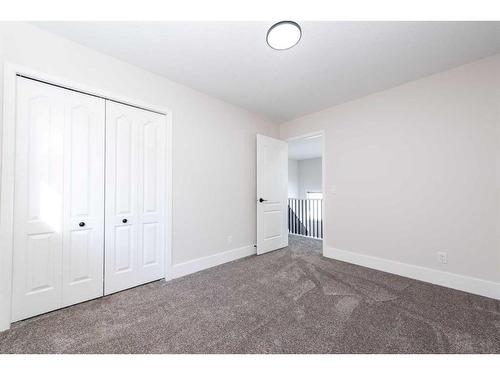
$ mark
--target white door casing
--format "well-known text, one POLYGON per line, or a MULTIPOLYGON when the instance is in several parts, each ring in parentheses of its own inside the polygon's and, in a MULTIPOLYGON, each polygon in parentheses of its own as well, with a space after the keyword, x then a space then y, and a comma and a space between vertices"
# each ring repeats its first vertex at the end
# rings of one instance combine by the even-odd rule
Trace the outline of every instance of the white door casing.
POLYGON ((165 277, 165 204, 166 200, 165 173, 166 119, 164 115, 111 101, 106 101, 106 176, 105 241, 105 294, 111 293, 165 277))
POLYGON ((287 189, 288 179, 288 144, 283 141, 269 137, 257 134, 257 255, 288 246, 288 233, 287 222, 288 208, 287 203, 288 193, 287 189))
POLYGON ((104 100, 99 98, 67 90, 18 76, 17 81, 15 182, 14 205, 13 261, 12 321, 21 319, 102 295, 103 270, 103 218, 102 209, 104 202, 103 188, 104 180, 104 100), (100 163, 92 164, 92 159, 102 159, 100 163), (86 222, 84 227, 77 226, 81 222, 86 222))

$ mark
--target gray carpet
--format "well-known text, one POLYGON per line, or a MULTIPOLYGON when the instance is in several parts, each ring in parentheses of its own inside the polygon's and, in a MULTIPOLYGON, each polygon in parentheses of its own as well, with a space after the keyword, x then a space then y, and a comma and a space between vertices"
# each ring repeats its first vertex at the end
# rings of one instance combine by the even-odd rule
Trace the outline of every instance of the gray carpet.
POLYGON ((168 282, 160 281, 16 323, 9 330, 0 334, 0 352, 5 353, 500 353, 500 301, 468 294, 325 258, 320 255, 321 241, 290 236, 290 247, 261 256, 253 256, 168 282))

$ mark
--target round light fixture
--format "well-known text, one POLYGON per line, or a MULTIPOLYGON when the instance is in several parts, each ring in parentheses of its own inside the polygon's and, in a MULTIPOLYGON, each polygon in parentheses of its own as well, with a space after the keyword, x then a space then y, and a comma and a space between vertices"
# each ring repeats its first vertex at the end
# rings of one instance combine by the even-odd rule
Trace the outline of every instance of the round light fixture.
POLYGON ((273 25, 269 30, 267 34, 267 42, 270 47, 277 50, 286 50, 291 48, 294 46, 300 41, 302 33, 300 26, 296 22, 290 21, 282 21, 273 25))

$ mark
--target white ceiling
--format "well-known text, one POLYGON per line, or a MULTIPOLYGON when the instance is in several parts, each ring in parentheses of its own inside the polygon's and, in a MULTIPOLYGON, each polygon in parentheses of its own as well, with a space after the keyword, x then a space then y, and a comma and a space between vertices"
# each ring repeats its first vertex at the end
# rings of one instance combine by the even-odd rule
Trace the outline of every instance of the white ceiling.
POLYGON ((322 156, 322 136, 313 136, 311 137, 303 138, 291 141, 288 142, 288 158, 295 160, 303 160, 308 159, 317 158, 322 156))
POLYGON ((459 65, 500 52, 500 22, 300 22, 303 34, 300 43, 289 51, 275 51, 266 45, 266 32, 273 22, 35 22, 38 26, 55 33, 226 101, 265 115, 278 122, 288 120, 459 65))

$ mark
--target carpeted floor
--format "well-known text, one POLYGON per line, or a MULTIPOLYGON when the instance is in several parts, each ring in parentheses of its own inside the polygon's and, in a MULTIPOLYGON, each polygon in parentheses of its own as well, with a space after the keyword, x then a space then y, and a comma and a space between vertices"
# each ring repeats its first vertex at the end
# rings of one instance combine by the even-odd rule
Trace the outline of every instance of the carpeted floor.
POLYGON ((290 247, 260 256, 253 256, 168 282, 159 281, 13 324, 11 330, 0 333, 0 353, 500 353, 500 301, 468 294, 324 258, 320 255, 321 241, 290 236, 290 247))

